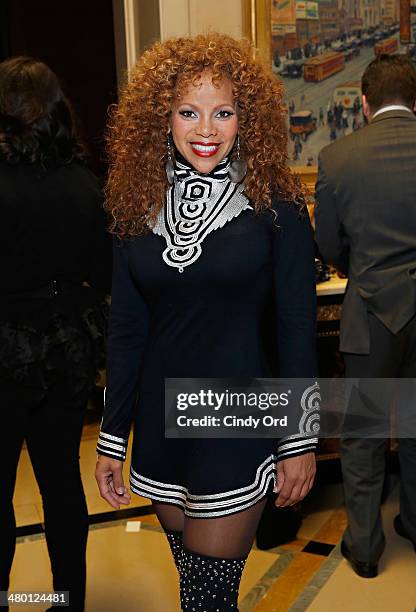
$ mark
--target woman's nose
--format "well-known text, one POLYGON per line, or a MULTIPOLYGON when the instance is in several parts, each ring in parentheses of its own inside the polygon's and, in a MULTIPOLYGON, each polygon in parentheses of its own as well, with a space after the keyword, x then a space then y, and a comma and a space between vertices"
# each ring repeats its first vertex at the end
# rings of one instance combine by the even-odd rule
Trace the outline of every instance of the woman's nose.
POLYGON ((197 127, 197 133, 205 138, 207 138, 216 134, 216 129, 210 117, 201 117, 197 127))

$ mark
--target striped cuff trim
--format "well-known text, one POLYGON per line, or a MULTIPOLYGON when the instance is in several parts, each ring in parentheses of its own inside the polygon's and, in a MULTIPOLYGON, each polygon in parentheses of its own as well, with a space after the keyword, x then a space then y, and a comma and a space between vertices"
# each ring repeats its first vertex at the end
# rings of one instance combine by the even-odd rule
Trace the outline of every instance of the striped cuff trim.
POLYGON ((284 458, 295 456, 299 456, 308 452, 315 452, 317 448, 318 442, 318 438, 303 438, 300 440, 282 440, 282 442, 278 447, 277 458, 278 461, 284 458))
POLYGON ((309 447, 311 448, 304 447, 304 448, 294 451, 285 453, 279 456, 277 460, 277 465, 278 465, 280 461, 293 457, 297 457, 308 453, 315 453, 316 451, 316 447, 309 447))
POLYGON ((300 447, 304 445, 310 445, 318 443, 318 438, 303 437, 301 438, 291 438, 293 439, 285 438, 280 440, 278 444, 278 455, 283 451, 290 449, 295 449, 300 447))
POLYGON ((127 452, 127 448, 128 440, 123 438, 111 435, 101 431, 98 438, 97 447, 97 453, 103 455, 120 460, 125 461, 127 452))
POLYGON ((123 438, 108 434, 102 431, 101 430, 99 436, 104 439, 115 442, 118 442, 122 444, 127 445, 128 440, 123 438))

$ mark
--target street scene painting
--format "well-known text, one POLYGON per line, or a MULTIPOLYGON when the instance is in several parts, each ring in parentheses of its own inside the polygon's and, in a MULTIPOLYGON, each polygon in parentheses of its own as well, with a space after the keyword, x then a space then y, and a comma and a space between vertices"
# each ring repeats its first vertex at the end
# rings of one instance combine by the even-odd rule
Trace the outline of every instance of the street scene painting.
POLYGON ((364 69, 378 54, 405 53, 415 56, 415 46, 411 44, 402 45, 400 41, 400 0, 271 0, 272 56, 272 69, 284 82, 288 110, 289 146, 289 159, 292 166, 316 166, 318 154, 322 147, 362 127, 366 121, 362 113, 360 81, 364 69))

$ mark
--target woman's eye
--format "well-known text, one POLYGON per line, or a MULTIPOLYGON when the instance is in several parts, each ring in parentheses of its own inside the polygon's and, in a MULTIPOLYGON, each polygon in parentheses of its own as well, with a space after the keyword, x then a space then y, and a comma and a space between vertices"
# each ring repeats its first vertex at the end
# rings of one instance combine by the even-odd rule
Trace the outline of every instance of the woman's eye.
POLYGON ((183 111, 179 111, 179 114, 184 117, 187 118, 192 118, 196 116, 194 112, 195 111, 189 110, 181 110, 183 111))
POLYGON ((227 118, 234 115, 234 112, 225 110, 222 110, 217 113, 217 117, 222 118, 227 118))

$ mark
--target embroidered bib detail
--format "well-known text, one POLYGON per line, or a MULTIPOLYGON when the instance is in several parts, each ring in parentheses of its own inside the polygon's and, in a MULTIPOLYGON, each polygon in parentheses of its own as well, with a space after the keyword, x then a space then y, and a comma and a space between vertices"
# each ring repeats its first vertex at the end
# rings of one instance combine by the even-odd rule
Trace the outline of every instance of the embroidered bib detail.
POLYGON ((232 183, 228 178, 229 161, 225 159, 208 175, 202 175, 198 174, 185 164, 177 161, 175 165, 175 181, 167 193, 165 206, 160 212, 152 231, 156 234, 164 237, 167 244, 162 256, 166 264, 182 272, 199 258, 202 252, 202 243, 206 236, 213 231, 222 227, 229 221, 238 216, 243 210, 252 209, 248 199, 244 194, 244 185, 232 183))

